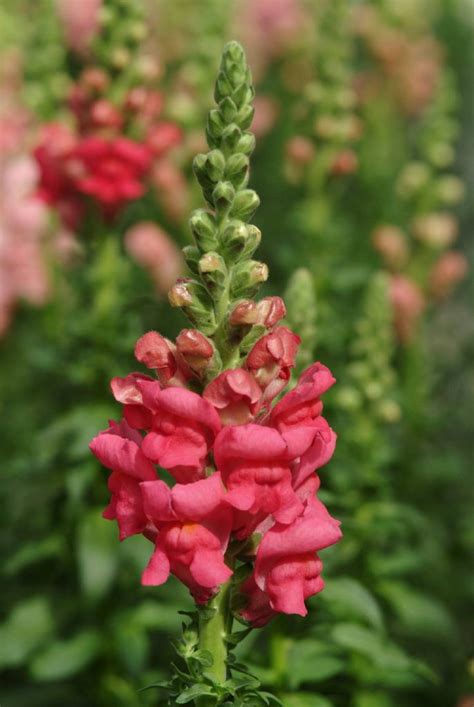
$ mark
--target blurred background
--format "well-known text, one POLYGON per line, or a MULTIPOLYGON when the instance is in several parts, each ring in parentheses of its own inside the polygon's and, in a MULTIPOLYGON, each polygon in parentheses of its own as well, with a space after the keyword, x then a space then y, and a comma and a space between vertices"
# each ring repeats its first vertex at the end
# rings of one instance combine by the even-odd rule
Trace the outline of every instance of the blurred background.
POLYGON ((326 591, 311 600, 309 618, 281 618, 242 642, 238 649, 267 687, 279 695, 285 707, 472 707, 474 703, 472 625, 474 527, 471 471, 474 376, 473 264, 474 104, 474 4, 466 0, 0 0, 0 377, 1 539, 0 702, 3 707, 130 707, 161 704, 157 690, 139 691, 167 674, 181 620, 176 611, 191 606, 185 589, 172 580, 163 588, 142 588, 138 579, 148 556, 147 540, 136 536, 119 545, 115 525, 100 518, 107 501, 106 474, 88 452, 88 441, 117 411, 108 389, 109 378, 134 370, 133 347, 138 336, 152 327, 171 338, 186 324, 180 313, 169 307, 165 292, 185 270, 180 248, 192 241, 187 218, 202 201, 191 172, 192 156, 205 148, 205 122, 223 43, 237 37, 246 48, 256 84, 254 131, 258 137, 250 182, 263 201, 255 221, 264 234, 259 256, 271 266, 265 294, 285 294, 289 324, 304 338, 297 370, 320 358, 334 371, 339 383, 327 397, 326 416, 340 437, 335 457, 322 474, 323 501, 343 524, 344 542, 325 553, 326 591))

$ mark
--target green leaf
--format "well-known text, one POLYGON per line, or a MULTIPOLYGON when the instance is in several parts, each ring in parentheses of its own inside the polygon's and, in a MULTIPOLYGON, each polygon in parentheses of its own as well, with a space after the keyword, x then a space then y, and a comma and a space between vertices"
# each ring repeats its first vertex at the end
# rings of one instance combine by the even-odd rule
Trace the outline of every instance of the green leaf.
POLYGON ((391 698, 385 692, 360 692, 355 695, 354 703, 354 707, 395 707, 395 705, 391 698))
POLYGON ((128 620, 126 615, 122 615, 116 625, 114 633, 114 649, 120 659, 121 664, 132 674, 139 674, 145 667, 149 652, 149 642, 148 637, 143 627, 132 621, 128 620))
POLYGON ((185 690, 177 697, 176 702, 178 704, 185 704, 190 702, 201 696, 211 696, 215 694, 213 690, 209 686, 200 684, 196 684, 185 690))
POLYGON ((48 559, 60 555, 64 545, 62 538, 58 535, 51 535, 39 541, 33 541, 25 544, 7 560, 4 566, 4 572, 8 575, 13 575, 19 572, 25 568, 37 563, 48 559))
POLYGON ((383 619, 382 612, 378 603, 372 594, 358 581, 352 578, 346 577, 342 577, 337 579, 328 580, 326 584, 326 590, 323 594, 323 600, 328 604, 330 609, 335 615, 337 619, 361 619, 378 629, 383 628, 383 619))
POLYGON ((88 512, 81 520, 77 533, 77 550, 80 580, 83 591, 89 599, 96 601, 102 598, 109 590, 114 580, 118 568, 119 556, 119 544, 117 540, 117 530, 115 524, 105 520, 102 516, 102 509, 96 508, 88 512))
POLYGON ((345 666, 345 661, 338 656, 331 653, 327 644, 311 639, 305 639, 292 643, 287 656, 287 673, 289 683, 292 689, 298 688, 301 684, 306 683, 313 684, 337 674, 343 671, 345 666))
POLYGON ((67 640, 54 642, 34 658, 30 665, 30 670, 34 679, 42 681, 65 679, 76 674, 90 664, 100 651, 101 641, 100 635, 97 631, 86 630, 67 640))
POLYGON ((53 618, 49 605, 43 597, 37 597, 16 605, 5 622, 0 627, 0 668, 7 668, 17 667, 27 660, 31 654, 43 644, 53 631, 53 618))
POLYGON ((451 616, 445 607, 438 601, 432 597, 416 591, 401 582, 387 582, 380 584, 379 590, 391 605, 397 616, 398 620, 406 632, 413 636, 429 638, 443 638, 449 641, 455 640, 457 631, 451 616))

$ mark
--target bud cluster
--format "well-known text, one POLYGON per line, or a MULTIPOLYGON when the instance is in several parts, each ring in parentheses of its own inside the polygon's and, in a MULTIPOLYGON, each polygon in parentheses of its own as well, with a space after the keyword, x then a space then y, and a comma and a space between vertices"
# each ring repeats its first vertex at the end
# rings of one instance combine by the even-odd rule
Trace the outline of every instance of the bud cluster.
POLYGON ((407 344, 415 335, 419 318, 423 311, 427 299, 440 299, 448 295, 459 281, 465 277, 468 267, 466 257, 458 251, 449 250, 457 238, 458 230, 457 218, 448 210, 462 198, 464 190, 463 183, 455 176, 444 172, 453 160, 454 151, 453 142, 457 133, 457 126, 452 115, 457 99, 451 76, 444 69, 439 75, 436 89, 418 124, 413 158, 404 167, 398 177, 397 191, 404 204, 407 216, 403 228, 390 224, 379 225, 373 235, 374 248, 380 253, 385 266, 392 274, 391 297, 397 334, 400 340, 407 344))
POLYGON ((256 192, 248 188, 249 172, 249 158, 255 146, 255 138, 249 129, 254 115, 252 104, 254 93, 249 69, 241 46, 236 42, 230 42, 225 48, 215 87, 215 99, 217 106, 209 112, 206 133, 210 151, 198 154, 194 160, 193 168, 208 206, 195 211, 189 221, 195 244, 184 248, 184 255, 193 277, 177 282, 168 295, 173 306, 181 307, 191 322, 214 340, 225 362, 231 361, 237 363, 248 347, 248 335, 252 336, 253 342, 275 323, 275 315, 264 312, 284 307, 278 304, 258 304, 250 300, 268 277, 268 266, 252 258, 262 238, 259 229, 249 222, 260 202, 256 192))
POLYGON ((349 381, 345 386, 340 388, 336 396, 340 407, 348 409, 372 409, 373 413, 370 417, 385 422, 394 422, 399 419, 400 410, 397 402, 389 397, 393 392, 395 380, 391 362, 394 345, 390 299, 390 282, 386 274, 379 271, 369 281, 365 295, 361 316, 356 324, 355 333, 350 352, 352 361, 348 367, 349 381))
POLYGON ((35 154, 40 171, 39 197, 57 210, 64 225, 75 231, 86 219, 91 198, 106 220, 112 220, 131 201, 141 197, 156 174, 176 170, 169 160, 169 151, 181 142, 181 130, 173 123, 162 118, 163 97, 152 84, 157 75, 158 67, 147 73, 138 68, 144 56, 138 50, 147 34, 142 9, 128 0, 108 0, 96 8, 95 25, 88 27, 87 3, 65 3, 59 7, 66 34, 77 38, 76 25, 88 28, 87 43, 70 44, 70 48, 78 54, 71 71, 75 79, 69 90, 67 105, 73 117, 73 129, 59 123, 45 124, 35 154))
POLYGON ((316 68, 314 80, 308 83, 304 91, 304 103, 297 109, 304 117, 303 135, 292 137, 286 147, 287 159, 286 170, 288 181, 299 182, 308 169, 312 182, 331 176, 340 177, 351 174, 357 169, 358 159, 352 145, 360 137, 361 125, 355 111, 356 98, 353 88, 353 71, 351 67, 352 38, 348 28, 349 8, 345 0, 334 0, 316 9, 317 40, 315 44, 316 52, 313 62, 316 68))

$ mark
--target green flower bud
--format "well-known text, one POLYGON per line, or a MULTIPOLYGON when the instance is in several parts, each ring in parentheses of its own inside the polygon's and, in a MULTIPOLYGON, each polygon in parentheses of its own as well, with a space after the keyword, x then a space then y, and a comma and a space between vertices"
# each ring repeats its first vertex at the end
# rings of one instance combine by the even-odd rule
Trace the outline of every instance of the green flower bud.
POLYGON ((199 261, 199 272, 209 292, 214 295, 219 296, 225 287, 228 273, 224 260, 216 251, 210 251, 201 257, 199 261))
POLYGON ((212 200, 216 208, 227 208, 233 203, 235 195, 235 190, 231 183, 221 181, 223 182, 218 182, 212 193, 212 200))
POLYGON ((190 245, 183 248, 183 254, 186 262, 189 268, 193 274, 199 274, 199 261, 201 257, 201 251, 195 246, 190 245))
POLYGON ((248 179, 249 163, 249 159, 246 155, 237 153, 230 156, 225 167, 225 176, 236 188, 240 188, 245 185, 248 179))
POLYGON ((200 184, 204 186, 211 184, 207 171, 207 155, 200 153, 194 157, 192 165, 193 171, 200 184))
POLYGON ((223 118, 226 123, 230 123, 234 120, 237 113, 237 107, 232 99, 228 96, 227 96, 221 100, 219 104, 219 110, 223 118))
POLYGON ((254 110, 253 106, 249 105, 244 105, 238 112, 235 118, 235 121, 239 126, 242 130, 248 129, 251 125, 254 115, 254 110))
POLYGON ((205 167, 206 172, 209 179, 213 182, 217 182, 223 177, 226 164, 224 156, 220 150, 214 149, 209 152, 206 158, 205 167))
POLYGON ((233 93, 233 89, 224 72, 220 71, 216 81, 214 96, 216 103, 219 104, 221 100, 225 97, 229 96, 233 93))
POLYGON ((255 93, 253 87, 243 83, 232 92, 232 97, 237 107, 240 109, 243 105, 251 103, 254 97, 255 93))
POLYGON ((246 221, 250 219, 260 204, 260 200, 256 192, 250 189, 246 189, 237 193, 236 195, 230 211, 230 216, 246 221))
POLYGON ((206 289, 198 281, 182 279, 178 281, 171 289, 168 295, 171 306, 181 308, 193 325, 205 334, 209 335, 213 334, 216 328, 216 323, 213 302, 206 289))
POLYGON ((211 146, 218 146, 218 142, 221 135, 225 127, 225 123, 223 119, 219 110, 214 109, 209 112, 207 124, 207 128, 206 132, 209 142, 211 146))
POLYGON ((236 145, 236 151, 244 154, 249 156, 253 152, 255 148, 256 141, 254 135, 251 133, 244 133, 239 139, 236 145))
POLYGON ((200 250, 204 252, 215 249, 217 245, 217 231, 215 223, 211 214, 203 209, 197 209, 192 215, 190 221, 190 226, 197 245, 200 250))
POLYGON ((236 123, 232 123, 228 125, 222 133, 221 140, 221 146, 227 153, 237 151, 237 146, 242 136, 242 132, 236 123))
POLYGON ((232 271, 231 288, 231 294, 235 297, 251 297, 256 293, 261 283, 267 280, 269 272, 267 264, 257 261, 244 261, 236 266, 232 271))

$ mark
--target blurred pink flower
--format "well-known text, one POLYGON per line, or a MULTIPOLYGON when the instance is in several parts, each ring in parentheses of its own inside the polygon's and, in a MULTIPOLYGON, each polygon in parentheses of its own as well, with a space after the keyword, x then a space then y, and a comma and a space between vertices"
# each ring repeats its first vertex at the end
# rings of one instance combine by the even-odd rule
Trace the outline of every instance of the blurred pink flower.
POLYGON ((256 97, 254 101, 255 114, 252 124, 252 130, 257 138, 265 135, 272 129, 278 117, 279 109, 279 105, 277 101, 269 96, 262 95, 256 97))
POLYGON ((24 299, 35 305, 40 305, 45 302, 49 293, 48 278, 42 254, 42 240, 47 218, 46 208, 32 195, 35 187, 38 175, 34 161, 25 155, 10 159, 1 165, 0 180, 0 335, 8 327, 17 299, 24 299))
POLYGON ((168 217, 174 221, 178 221, 182 219, 187 210, 188 202, 187 182, 181 170, 166 157, 164 157, 155 161, 152 168, 151 177, 152 182, 156 188, 157 196, 168 217))
POLYGON ((301 37, 311 26, 302 0, 245 0, 236 6, 238 14, 236 20, 241 29, 240 33, 251 58, 253 73, 258 76, 268 62, 282 54, 288 46, 299 41, 301 37))
POLYGON ((152 222, 141 222, 129 229, 125 236, 125 245, 128 252, 133 259, 148 271, 160 293, 165 294, 182 274, 184 269, 184 265, 181 252, 165 231, 152 222))
POLYGON ((100 11, 102 4, 102 0, 56 0, 56 8, 61 22, 63 26, 66 41, 71 49, 79 53, 84 53, 88 48, 94 36, 99 30, 100 11))
POLYGON ((390 285, 390 296, 394 313, 394 322, 396 331, 401 342, 408 343, 414 336, 419 319, 425 307, 425 299, 423 293, 414 281, 402 275, 397 275, 392 277, 390 285))
POLYGON ((450 251, 441 255, 434 265, 430 274, 430 288, 432 295, 436 298, 441 299, 449 295, 454 288, 466 275, 469 269, 469 265, 465 255, 460 252, 454 251, 450 251))

